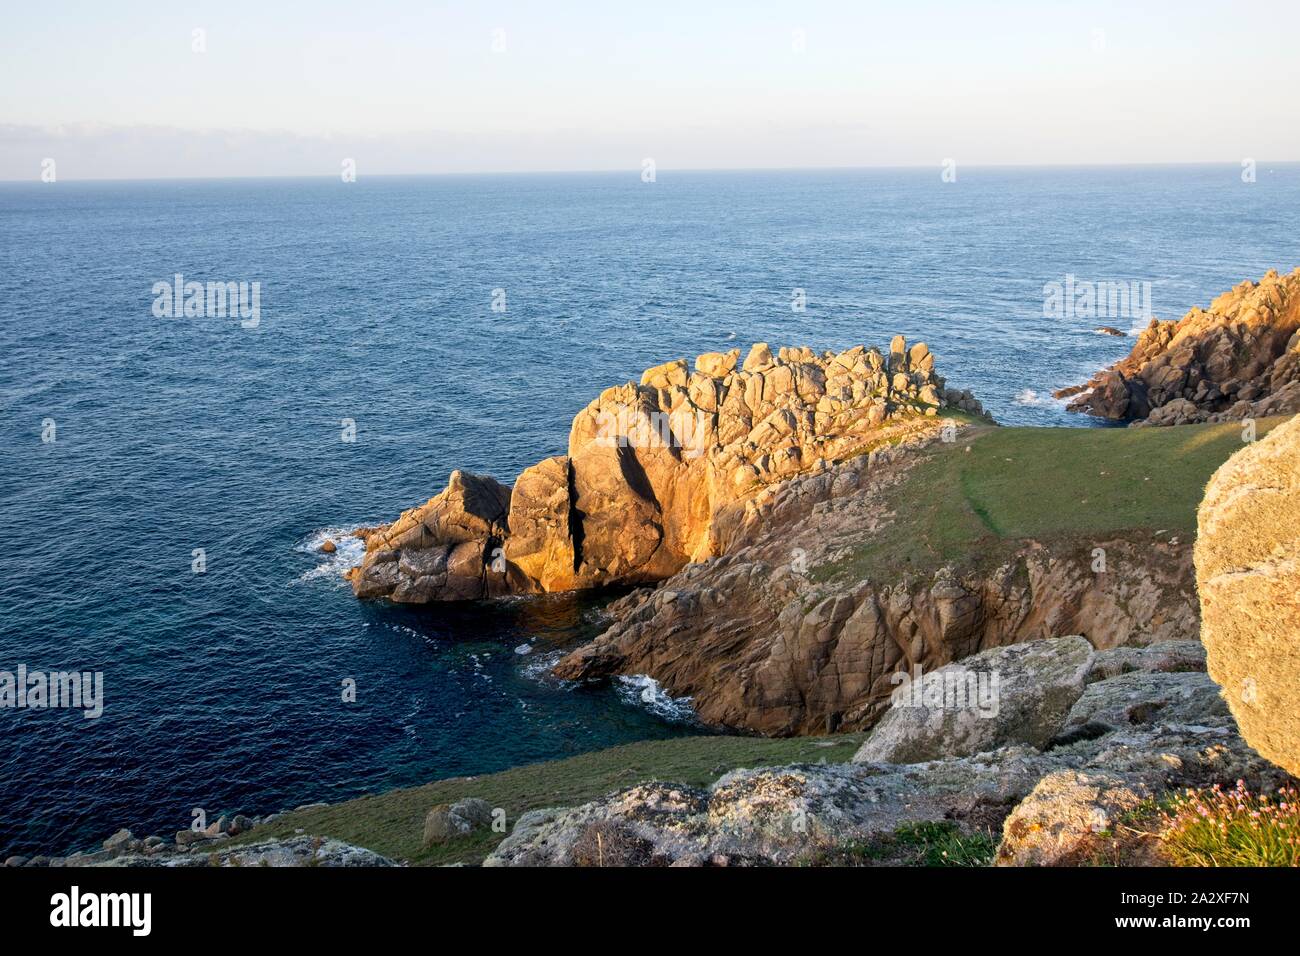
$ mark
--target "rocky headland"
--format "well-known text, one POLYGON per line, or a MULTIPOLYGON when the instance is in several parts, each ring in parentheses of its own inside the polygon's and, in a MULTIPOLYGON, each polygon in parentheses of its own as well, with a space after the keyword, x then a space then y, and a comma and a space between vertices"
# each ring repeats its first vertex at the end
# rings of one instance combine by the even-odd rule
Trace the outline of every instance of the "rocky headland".
POLYGON ((609 607, 611 625, 597 640, 567 655, 554 670, 558 676, 579 681, 640 672, 653 675, 671 695, 690 697, 700 717, 708 723, 772 735, 829 733, 869 728, 888 707, 896 673, 932 670, 988 648, 1039 638, 1085 633, 1100 647, 1194 637, 1197 627, 1190 544, 1176 539, 1138 540, 1108 533, 1094 543, 1106 549, 1110 571, 1096 574, 1092 549, 1064 541, 981 542, 980 551, 995 563, 980 565, 974 554, 950 561, 894 566, 852 560, 893 537, 918 533, 889 494, 909 482, 909 472, 932 457, 964 454, 939 445, 880 451, 822 474, 792 481, 759 500, 735 547, 722 557, 687 567, 655 589, 635 591, 609 607))
MULTIPOLYGON (((887 711, 897 674, 927 672, 992 648, 1079 633, 1096 649, 1198 638, 1200 623, 1193 561, 1194 511, 1203 482, 1240 441, 1233 435, 1198 436, 1190 447, 1151 440, 1139 448, 1097 443, 1084 433, 992 428, 972 395, 947 388, 928 347, 895 338, 885 353, 859 346, 839 353, 755 345, 742 362, 739 350, 666 363, 601 394, 574 418, 567 452, 524 470, 512 489, 489 478, 453 472, 447 490, 388 526, 368 530, 365 559, 350 575, 357 596, 419 602, 616 585, 646 585, 609 605, 606 631, 556 664, 555 675, 578 682, 647 673, 674 697, 687 697, 706 724, 768 735, 824 734, 869 729, 887 711), (1175 469, 1184 485, 1174 507, 1167 506, 1175 469)), ((1142 379, 1141 393, 1163 409, 1186 391, 1206 409, 1235 397, 1216 420, 1243 410, 1263 414, 1299 395, 1300 271, 1241 285, 1178 322, 1153 323, 1114 380, 1142 379), (1168 368, 1187 371, 1178 389, 1168 368)))
POLYGON ((1138 425, 1170 425, 1260 418, 1300 411, 1300 267, 1285 277, 1271 270, 1259 282, 1245 281, 1212 301, 1208 309, 1194 308, 1178 321, 1151 320, 1128 357, 1093 377, 1087 384, 1057 391, 1056 397, 1073 397, 1068 409, 1110 420, 1138 425))
MULTIPOLYGON (((1169 865, 1185 830, 1211 815, 1215 837, 1197 846, 1192 858, 1203 864, 1220 833, 1229 865, 1254 837, 1239 820, 1256 817, 1283 849, 1244 858, 1297 864, 1286 819, 1300 762, 1300 730, 1292 700, 1300 669, 1300 538, 1295 531, 1300 490, 1300 416, 1235 452, 1212 476, 1199 510, 1195 562, 1203 629, 1189 641, 1129 634, 1107 648, 1099 638, 1114 631, 1004 643, 927 672, 908 671, 901 655, 890 701, 850 763, 806 764, 732 771, 706 788, 649 781, 576 806, 525 813, 485 862, 497 866, 576 865, 714 866, 828 863, 862 865, 895 862, 898 847, 936 839, 950 865, 1169 865), (1192 822, 1173 822, 1180 799, 1190 800, 1192 822)), ((795 661, 789 673, 807 673, 806 661, 795 661)), ((836 616, 822 612, 820 626, 836 616)))
POLYGON ((691 563, 722 554, 765 490, 797 476, 822 471, 886 445, 923 440, 939 434, 941 410, 979 416, 983 410, 970 393, 947 388, 935 369, 935 357, 922 342, 909 347, 899 335, 886 353, 860 346, 836 353, 755 344, 742 363, 739 350, 701 355, 691 365, 681 359, 646 370, 640 380, 608 389, 574 417, 566 452, 525 469, 511 488, 489 477, 455 471, 444 491, 387 526, 368 530, 363 562, 349 574, 357 596, 415 603, 658 582, 691 563))

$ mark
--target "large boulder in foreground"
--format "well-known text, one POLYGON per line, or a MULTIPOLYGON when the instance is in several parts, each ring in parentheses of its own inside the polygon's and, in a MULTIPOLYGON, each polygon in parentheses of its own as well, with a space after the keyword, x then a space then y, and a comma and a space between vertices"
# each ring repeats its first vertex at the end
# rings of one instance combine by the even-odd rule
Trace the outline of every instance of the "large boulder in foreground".
POLYGON ((1230 720, 1217 686, 1204 672, 1138 672, 1119 675, 1090 684, 1071 709, 1062 728, 1060 739, 1067 740, 1137 725, 1157 723, 1205 726, 1223 726, 1230 720))
POLYGON ((1060 390, 1057 397, 1075 396, 1068 408, 1111 420, 1154 425, 1174 425, 1194 422, 1236 420, 1300 411, 1300 270, 1284 276, 1270 270, 1260 282, 1244 282, 1216 298, 1207 309, 1193 308, 1180 321, 1150 321, 1128 357, 1094 376, 1085 386, 1060 390))
POLYGON ((1058 734, 1072 707, 1083 693, 1093 659, 1093 648, 1083 636, 1070 636, 991 649, 913 679, 905 677, 893 696, 892 705, 854 757, 854 761, 905 764, 976 754, 1013 744, 1043 748, 1058 734))
POLYGON ((1151 794, 1143 783, 1126 776, 1102 770, 1061 769, 1046 775, 1004 821, 1002 838, 997 851, 995 863, 1000 866, 1079 866, 1092 864, 1099 845, 1095 837, 1111 829, 1125 814, 1137 809, 1151 794))
POLYGON ((1236 453, 1212 475, 1198 513, 1198 534, 1194 554, 1202 616, 1202 640, 1207 648, 1209 675, 1218 683, 1246 741, 1262 755, 1293 774, 1300 775, 1300 709, 1296 702, 1300 679, 1300 415, 1276 428, 1265 438, 1236 453))

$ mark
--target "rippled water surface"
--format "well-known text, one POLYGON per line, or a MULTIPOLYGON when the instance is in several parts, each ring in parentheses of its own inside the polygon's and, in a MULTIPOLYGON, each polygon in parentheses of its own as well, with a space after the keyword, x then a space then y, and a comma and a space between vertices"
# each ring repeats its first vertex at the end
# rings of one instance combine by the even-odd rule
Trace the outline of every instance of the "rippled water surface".
POLYGON ((124 824, 143 834, 185 827, 193 807, 256 813, 696 730, 640 682, 578 690, 544 679, 546 661, 594 630, 601 599, 562 597, 459 607, 402 608, 355 602, 339 576, 353 554, 318 555, 319 541, 428 499, 458 466, 512 480, 522 467, 564 449, 571 416, 600 391, 666 359, 764 341, 828 348, 885 343, 895 331, 929 342, 949 383, 970 388, 1007 424, 1075 424, 1049 393, 1126 353, 1133 341, 1094 334, 1099 323, 1131 328, 1137 319, 1044 319, 1043 286, 1070 273, 1085 279, 1151 281, 1155 315, 1175 318, 1244 278, 1300 264, 1300 169, 1262 166, 1253 186, 1230 167, 961 170, 958 183, 942 184, 936 171, 660 173, 655 184, 616 174, 476 177, 0 185, 0 316, 4 462, 0 482, 8 542, 0 551, 0 670, 102 670, 106 711, 95 721, 74 712, 0 709, 0 854, 82 848, 124 824), (190 279, 261 282, 261 321, 154 318, 152 286, 179 273, 190 279), (341 703, 341 683, 356 680, 357 703, 341 703), (806 290, 807 312, 791 312, 794 288, 806 290), (194 549, 206 551, 207 572, 191 573, 194 549), (344 418, 356 422, 357 441, 340 441, 344 418), (494 289, 505 290, 506 313, 491 311, 494 289), (41 442, 44 420, 54 420, 56 441, 41 442))

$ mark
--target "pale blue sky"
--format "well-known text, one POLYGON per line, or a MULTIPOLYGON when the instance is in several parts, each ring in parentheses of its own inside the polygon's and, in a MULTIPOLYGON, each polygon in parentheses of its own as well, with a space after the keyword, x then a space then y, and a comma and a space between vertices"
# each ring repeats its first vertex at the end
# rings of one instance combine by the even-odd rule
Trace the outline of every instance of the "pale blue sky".
POLYGON ((57 159, 60 178, 238 175, 336 175, 342 157, 355 157, 359 174, 568 169, 637 169, 650 156, 664 169, 824 166, 987 164, 1286 161, 1300 158, 1300 67, 1293 40, 1300 32, 1300 3, 1290 0, 1247 3, 1213 2, 1086 3, 828 2, 477 3, 363 2, 6 2, 0 44, 0 179, 35 179, 45 156, 57 159), (206 53, 192 51, 195 28, 206 30, 206 53), (495 30, 503 30, 505 51, 492 50, 495 30))

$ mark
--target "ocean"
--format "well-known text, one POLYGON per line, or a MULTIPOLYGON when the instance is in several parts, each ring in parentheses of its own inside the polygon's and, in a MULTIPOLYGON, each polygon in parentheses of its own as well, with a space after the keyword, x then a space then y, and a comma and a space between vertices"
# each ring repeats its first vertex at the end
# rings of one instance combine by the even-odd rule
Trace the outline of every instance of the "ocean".
POLYGON ((1130 333, 1146 315, 1045 314, 1045 286, 1068 281, 1138 283, 1157 318, 1176 318, 1244 279, 1300 265, 1300 165, 1260 166, 1256 183, 1243 183, 1239 166, 960 169, 954 183, 932 170, 683 172, 532 175, 0 184, 0 403, 4 406, 0 492, 9 542, 0 552, 0 670, 103 672, 103 714, 94 720, 73 709, 0 708, 0 854, 84 850, 119 827, 167 835, 189 825, 193 808, 257 814, 655 738, 702 732, 684 707, 642 680, 595 688, 565 686, 546 676, 548 662, 598 629, 603 595, 565 595, 460 606, 400 607, 356 602, 341 575, 360 548, 345 531, 385 520, 439 492, 455 467, 513 480, 523 467, 564 450, 571 417, 602 390, 669 359, 764 342, 840 349, 859 342, 884 346, 895 332, 929 343, 949 384, 971 389, 1003 424, 1089 426, 1050 395, 1125 355, 1134 341, 1096 333, 1105 324, 1130 333), (257 318, 156 314, 157 284, 187 281, 259 284, 257 318), (333 557, 316 551, 327 535, 344 545, 333 557))

